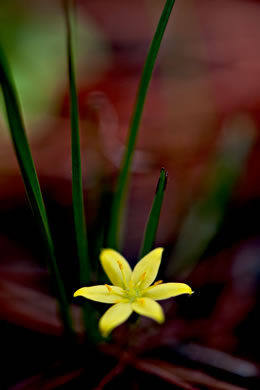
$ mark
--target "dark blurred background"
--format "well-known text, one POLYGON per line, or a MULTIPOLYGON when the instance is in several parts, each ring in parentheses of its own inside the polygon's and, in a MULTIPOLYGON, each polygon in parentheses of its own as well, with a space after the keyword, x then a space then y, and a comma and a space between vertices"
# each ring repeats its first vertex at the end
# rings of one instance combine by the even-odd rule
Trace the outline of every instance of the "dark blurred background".
MULTIPOLYGON (((213 371, 215 376, 248 388, 259 388, 259 349, 257 344, 259 323, 260 233, 260 155, 259 151, 260 109, 260 5, 258 1, 244 0, 177 0, 168 25, 148 94, 134 158, 123 236, 123 253, 134 265, 161 167, 165 167, 169 175, 156 243, 166 248, 161 272, 164 280, 179 280, 190 284, 196 293, 187 301, 177 300, 173 307, 168 306, 169 320, 164 343, 169 349, 173 339, 181 342, 175 350, 183 363, 192 362, 213 371)), ((160 14, 165 2, 161 0, 100 0, 90 1, 78 0, 77 6, 76 62, 81 134, 83 179, 89 240, 97 240, 108 216, 110 198, 120 165, 137 88, 146 54, 160 14)), ((63 9, 60 1, 0 0, 0 40, 7 54, 17 86, 33 156, 47 208, 62 274, 71 297, 78 284, 71 200, 71 171, 69 106, 63 9)), ((1 388, 6 389, 46 366, 47 340, 52 340, 52 356, 58 358, 61 348, 59 337, 61 330, 38 235, 30 210, 7 128, 4 110, 0 112, 0 291, 1 341, 5 357, 6 374, 1 388), (20 364, 29 339, 36 341, 27 362, 27 371, 20 364)), ((77 329, 81 332, 78 308, 74 306, 77 329)))

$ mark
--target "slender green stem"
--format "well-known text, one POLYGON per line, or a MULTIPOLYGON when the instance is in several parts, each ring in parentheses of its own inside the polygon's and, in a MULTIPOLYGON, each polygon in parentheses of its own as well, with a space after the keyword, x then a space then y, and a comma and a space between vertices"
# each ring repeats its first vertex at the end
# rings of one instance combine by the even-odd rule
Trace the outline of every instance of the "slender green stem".
MULTIPOLYGON (((72 193, 73 203, 74 221, 76 240, 80 271, 80 285, 85 286, 89 283, 90 275, 90 267, 87 232, 85 217, 81 162, 80 143, 79 115, 76 82, 74 59, 73 40, 73 35, 74 31, 73 27, 74 21, 74 0, 64 0, 67 37, 67 54, 68 70, 70 93, 70 109, 71 131, 71 147, 72 169, 72 193)), ((82 309, 83 319, 86 331, 90 334, 91 338, 96 340, 94 313, 91 306, 88 302, 83 302, 82 309)))
POLYGON ((42 236, 45 246, 49 269, 51 274, 59 303, 60 311, 64 326, 64 332, 73 333, 72 321, 66 296, 65 291, 57 265, 55 255, 54 247, 50 232, 46 211, 37 175, 32 157, 24 126, 15 86, 7 60, 3 51, 0 46, 0 83, 2 87, 4 99, 11 136, 27 194, 29 202, 42 236))
POLYGON ((139 258, 141 258, 151 251, 153 246, 157 231, 158 227, 161 209, 164 196, 167 183, 167 178, 168 174, 166 170, 162 167, 158 182, 152 206, 147 223, 141 248, 139 258))
POLYGON ((138 132, 142 116, 145 101, 148 89, 155 63, 163 37, 175 0, 167 0, 161 16, 147 56, 144 66, 136 98, 136 102, 134 108, 130 125, 127 145, 126 146, 121 169, 118 180, 111 211, 110 225, 107 242, 109 247, 117 249, 119 245, 119 237, 120 225, 129 178, 131 165, 138 132))
POLYGON ((73 8, 73 1, 67 0, 65 2, 65 12, 67 32, 67 55, 70 91, 70 107, 71 129, 71 142, 72 164, 72 189, 73 203, 74 219, 76 239, 78 255, 80 267, 80 282, 83 287, 89 282, 90 272, 88 248, 87 233, 85 218, 84 205, 81 164, 80 147, 79 122, 78 105, 74 60, 73 47, 73 41, 72 37, 73 33, 73 20, 72 16, 73 8))

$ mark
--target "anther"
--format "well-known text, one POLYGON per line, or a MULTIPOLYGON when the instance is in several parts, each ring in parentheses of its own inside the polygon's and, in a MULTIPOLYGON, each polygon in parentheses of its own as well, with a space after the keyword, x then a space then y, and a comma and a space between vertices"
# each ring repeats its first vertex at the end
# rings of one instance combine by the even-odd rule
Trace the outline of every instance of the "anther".
POLYGON ((152 285, 155 286, 159 285, 163 283, 163 280, 158 280, 160 281, 157 281, 152 285))
POLYGON ((145 271, 141 276, 140 278, 142 282, 145 278, 146 274, 146 273, 145 271))
POLYGON ((117 261, 118 264, 121 271, 123 270, 123 266, 121 262, 119 261, 117 261))
POLYGON ((107 284, 105 284, 105 285, 108 290, 108 292, 112 292, 112 288, 107 284))

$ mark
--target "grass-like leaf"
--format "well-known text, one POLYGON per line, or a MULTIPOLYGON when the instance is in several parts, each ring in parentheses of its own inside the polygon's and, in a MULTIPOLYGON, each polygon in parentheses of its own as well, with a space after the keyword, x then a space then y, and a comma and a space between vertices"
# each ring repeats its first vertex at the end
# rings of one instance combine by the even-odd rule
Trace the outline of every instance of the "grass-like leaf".
POLYGON ((19 165, 31 208, 42 236, 45 246, 48 265, 53 281, 54 286, 59 303, 61 315, 64 325, 65 332, 73 333, 72 321, 63 283, 57 265, 55 255, 53 242, 51 236, 45 207, 37 175, 32 157, 24 126, 15 86, 7 60, 3 50, 0 46, 0 83, 2 87, 8 122, 13 143, 19 165))
POLYGON ((167 178, 168 174, 166 170, 162 167, 160 174, 153 202, 147 223, 141 248, 139 258, 141 258, 151 251, 154 243, 159 222, 160 214, 163 200, 167 183, 167 178))
POLYGON ((193 268, 216 234, 224 216, 225 210, 236 182, 246 161, 254 139, 255 130, 251 121, 246 117, 239 117, 234 118, 227 126, 213 160, 209 167, 203 193, 191 206, 181 226, 172 257, 167 270, 168 274, 187 272, 193 268))
MULTIPOLYGON (((72 193, 73 203, 74 221, 76 240, 80 271, 79 273, 80 285, 85 286, 89 283, 90 275, 90 266, 88 245, 87 232, 85 217, 81 162, 80 143, 79 117, 77 91, 74 60, 73 43, 74 5, 74 0, 65 0, 64 2, 67 36, 67 56, 70 93, 70 109, 71 131, 71 147, 72 169, 72 193)), ((82 306, 83 316, 86 331, 90 333, 92 339, 97 341, 96 322, 94 318, 94 313, 91 306, 88 302, 84 302, 82 306)))
POLYGON ((145 101, 148 89, 155 63, 163 37, 175 0, 167 0, 161 16, 148 53, 144 66, 137 93, 136 100, 129 128, 129 133, 124 155, 115 193, 111 210, 110 224, 107 241, 109 247, 118 249, 120 232, 120 224, 125 201, 131 165, 138 132, 142 116, 145 101))
POLYGON ((72 191, 73 201, 74 221, 77 247, 80 269, 80 282, 82 286, 86 286, 89 281, 90 271, 88 249, 87 232, 85 219, 84 204, 82 178, 81 160, 80 149, 79 118, 75 71, 73 48, 73 13, 74 9, 72 0, 65 0, 64 4, 65 6, 65 10, 67 33, 67 55, 70 91, 70 108, 71 130, 71 147, 72 169, 72 191))

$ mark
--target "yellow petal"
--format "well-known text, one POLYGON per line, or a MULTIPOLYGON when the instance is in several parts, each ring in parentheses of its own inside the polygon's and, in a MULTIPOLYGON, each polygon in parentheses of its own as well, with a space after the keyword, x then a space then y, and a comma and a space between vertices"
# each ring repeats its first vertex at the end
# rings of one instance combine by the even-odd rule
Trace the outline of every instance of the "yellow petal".
POLYGON ((160 323, 164 322, 164 314, 162 308, 157 302, 152 299, 143 297, 145 298, 140 298, 133 302, 132 305, 133 310, 139 314, 151 318, 160 323))
POLYGON ((99 322, 99 327, 101 332, 103 336, 107 336, 113 329, 121 324, 126 321, 131 314, 133 310, 130 303, 117 303, 107 310, 101 318, 99 322))
POLYGON ((161 300, 176 296, 183 294, 192 294, 192 291, 190 287, 186 284, 182 283, 165 283, 158 285, 149 287, 143 294, 144 297, 148 297, 157 300, 161 300))
POLYGON ((164 248, 158 248, 156 249, 155 249, 149 253, 138 262, 135 267, 132 274, 132 281, 134 286, 138 286, 140 289, 145 288, 151 285, 155 279, 157 275, 161 260, 163 249, 164 248), (139 286, 138 284, 139 281, 139 286))
POLYGON ((100 256, 100 260, 103 268, 108 277, 113 284, 120 287, 125 288, 131 277, 132 271, 129 264, 123 256, 116 251, 112 249, 102 249, 100 256))
POLYGON ((100 286, 84 287, 79 289, 74 293, 74 297, 81 296, 91 300, 100 302, 105 303, 114 303, 118 301, 123 298, 124 291, 121 287, 112 286, 98 285, 100 286))

